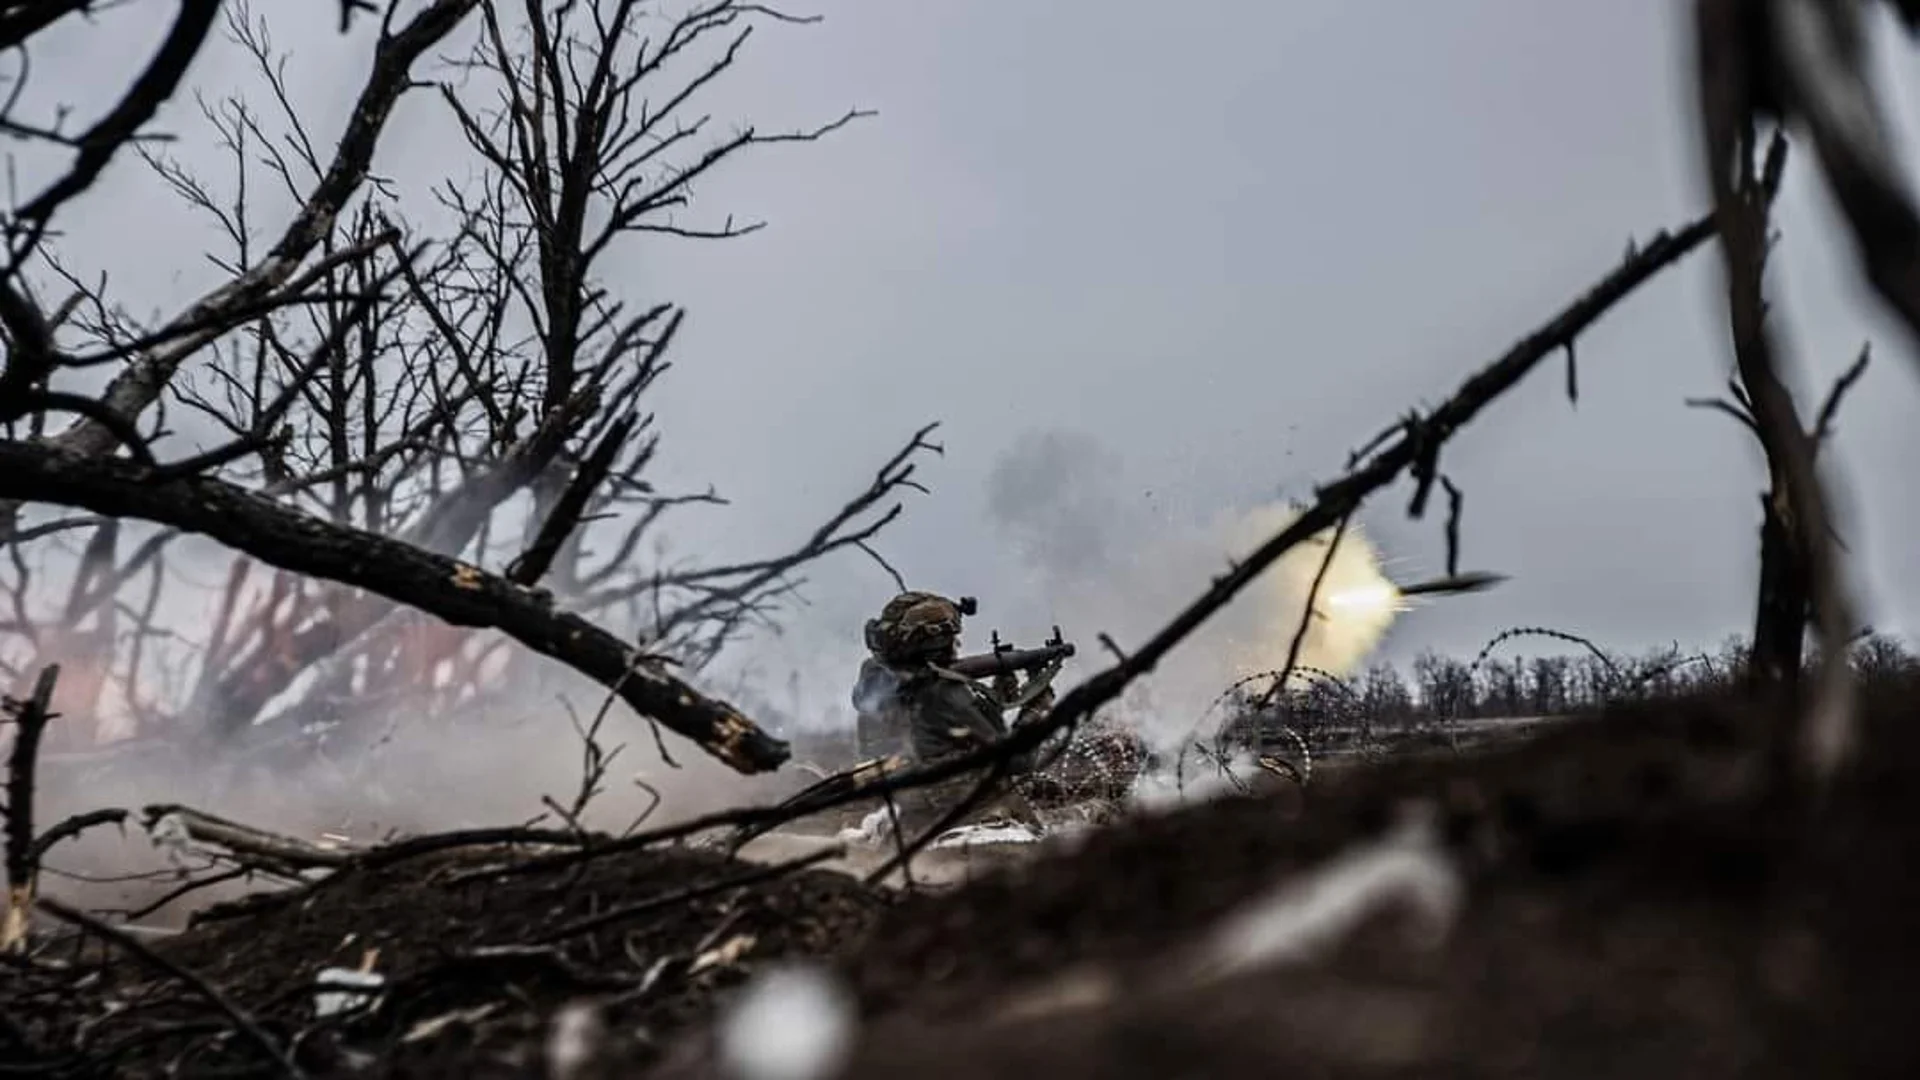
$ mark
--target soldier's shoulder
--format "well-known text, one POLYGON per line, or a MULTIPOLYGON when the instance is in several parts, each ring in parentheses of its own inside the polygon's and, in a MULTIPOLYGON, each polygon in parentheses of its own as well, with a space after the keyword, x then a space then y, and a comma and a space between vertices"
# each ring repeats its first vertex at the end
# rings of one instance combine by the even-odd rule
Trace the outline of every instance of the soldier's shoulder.
POLYGON ((944 672, 937 669, 923 669, 916 677, 905 684, 903 689, 909 696, 926 704, 955 705, 975 699, 979 690, 972 681, 950 672, 944 672))

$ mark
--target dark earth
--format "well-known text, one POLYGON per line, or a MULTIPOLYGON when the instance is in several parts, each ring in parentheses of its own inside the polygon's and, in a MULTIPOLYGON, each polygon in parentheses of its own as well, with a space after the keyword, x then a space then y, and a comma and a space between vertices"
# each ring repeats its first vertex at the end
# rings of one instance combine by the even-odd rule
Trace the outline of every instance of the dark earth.
MULTIPOLYGON (((690 845, 567 860, 492 847, 340 872, 307 892, 221 911, 150 948, 205 983, 309 1076, 545 1078, 552 1017, 569 1002, 596 1002, 605 1031, 583 1076, 723 1076, 711 1047, 715 1012, 756 973, 787 959, 816 958, 841 974, 861 1008, 861 1033, 842 1077, 1544 1077, 1920 1076, 1912 969, 1920 934, 1920 687, 1912 679, 1871 689, 1862 753, 1824 795, 1786 794, 1770 779, 1781 726, 1762 708, 1706 701, 1615 709, 1509 748, 1367 766, 1316 778, 1307 791, 1227 799, 1095 830, 1070 849, 942 893, 890 894, 824 868, 777 873, 690 845), (1424 800, 1435 811, 1445 849, 1465 876, 1464 903, 1444 940, 1422 944, 1393 909, 1367 920, 1330 950, 1209 982, 1188 975, 1177 958, 1241 903, 1387 830, 1401 806, 1424 800), (312 987, 321 968, 365 965, 388 979, 372 1011, 316 1020, 312 987)), ((0 1076, 286 1076, 225 1012, 170 974, 95 942, 55 945, 8 967, 0 993, 0 1076)))

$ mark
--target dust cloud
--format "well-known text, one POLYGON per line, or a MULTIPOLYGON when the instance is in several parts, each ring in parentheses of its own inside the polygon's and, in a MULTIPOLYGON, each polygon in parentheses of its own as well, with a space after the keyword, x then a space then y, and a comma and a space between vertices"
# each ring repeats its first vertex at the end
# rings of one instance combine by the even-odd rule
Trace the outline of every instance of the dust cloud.
MULTIPOLYGON (((329 833, 361 845, 405 834, 520 824, 565 827, 544 797, 571 809, 588 759, 583 730, 606 705, 608 690, 557 664, 508 645, 516 663, 480 695, 451 706, 434 686, 406 687, 399 695, 360 698, 317 753, 294 750, 284 724, 263 726, 218 739, 193 738, 207 718, 193 706, 193 685, 234 555, 206 541, 177 544, 153 617, 169 634, 150 646, 137 686, 128 691, 126 635, 71 635, 59 641, 43 638, 37 651, 13 641, 30 677, 50 662, 61 666, 54 702, 56 716, 42 750, 34 809, 38 830, 80 813, 115 807, 132 811, 126 829, 96 828, 49 851, 44 886, 50 894, 95 907, 137 906, 179 884, 179 869, 138 827, 144 806, 177 803, 265 830, 314 842, 329 833)), ((792 776, 742 777, 670 732, 658 742, 646 722, 618 701, 608 709, 597 740, 611 757, 598 793, 578 817, 582 826, 618 834, 642 820, 649 826, 785 794, 801 781, 792 776)), ((270 719, 302 696, 303 681, 264 711, 270 719)), ((226 895, 259 888, 256 880, 234 882, 226 895)), ((214 890, 191 896, 195 905, 224 895, 214 890)), ((0 754, 11 745, 11 731, 0 731, 0 754)), ((271 586, 263 574, 248 602, 271 586)))
MULTIPOLYGON (((108 807, 127 807, 134 812, 125 830, 97 829, 48 853, 46 892, 97 908, 137 907, 177 884, 179 869, 203 865, 191 857, 182 863, 154 845, 139 825, 141 807, 177 803, 278 834, 319 842, 329 834, 362 845, 404 835, 466 828, 532 824, 565 828, 543 796, 570 810, 584 775, 586 743, 570 722, 569 708, 589 725, 606 691, 568 672, 544 669, 529 689, 427 723, 404 701, 387 703, 354 719, 373 738, 341 751, 276 759, 267 747, 215 761, 163 744, 128 743, 89 752, 45 755, 36 814, 43 828, 72 814, 108 807)), ((599 791, 577 818, 583 827, 617 834, 639 823, 652 827, 741 803, 767 801, 796 785, 792 776, 742 777, 671 734, 664 735, 673 764, 665 763, 646 724, 616 703, 597 738, 612 756, 599 791)), ((258 880, 194 893, 189 906, 258 889, 258 880)), ((171 907, 145 922, 167 925, 185 909, 171 907)))

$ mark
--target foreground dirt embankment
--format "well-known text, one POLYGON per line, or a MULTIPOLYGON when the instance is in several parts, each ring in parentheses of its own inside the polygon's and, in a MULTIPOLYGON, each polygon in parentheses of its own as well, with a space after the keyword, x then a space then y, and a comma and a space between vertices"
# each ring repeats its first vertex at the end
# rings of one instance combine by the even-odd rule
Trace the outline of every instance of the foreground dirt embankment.
MULTIPOLYGON (((1224 801, 1092 834, 1070 851, 943 894, 893 898, 821 869, 741 887, 711 888, 757 869, 689 848, 642 852, 529 872, 500 852, 440 856, 342 876, 294 904, 211 924, 160 944, 163 954, 202 977, 313 1076, 553 1076, 555 1015, 582 1001, 594 1006, 561 1022, 588 1060, 569 1076, 718 1076, 709 1021, 743 983, 785 960, 817 957, 838 973, 861 1014, 845 1077, 1498 1076, 1920 1076, 1920 1053, 1905 1026, 1916 1002, 1908 970, 1920 944, 1920 695, 1907 690, 1873 701, 1867 755, 1815 812, 1765 797, 1766 732, 1759 716, 1709 704, 1617 713, 1479 758, 1425 761, 1344 773, 1299 799, 1224 801), (367 966, 387 977, 382 1003, 369 1015, 315 1019, 310 986, 320 968, 367 966), (1250 945, 1266 959, 1246 969, 1204 963, 1206 945, 1251 904, 1250 945), (1424 804, 1428 839, 1399 816, 1424 804), (1393 835, 1403 839, 1356 863, 1353 855, 1393 835), (1296 894, 1262 900, 1288 880, 1296 894)), ((0 995, 0 1058, 55 1052, 84 1029, 86 1054, 64 1064, 88 1075, 273 1075, 273 1069, 227 1017, 168 978, 119 962, 83 986, 44 970, 9 976, 0 995)))

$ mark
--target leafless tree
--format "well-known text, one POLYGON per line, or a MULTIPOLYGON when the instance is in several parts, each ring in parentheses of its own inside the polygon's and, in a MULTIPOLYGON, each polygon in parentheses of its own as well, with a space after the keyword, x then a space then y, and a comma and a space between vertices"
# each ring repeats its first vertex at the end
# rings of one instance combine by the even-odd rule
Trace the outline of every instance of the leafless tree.
MULTIPOLYGON (((1769 238, 1767 209, 1784 163, 1784 142, 1777 133, 1766 166, 1756 169, 1759 133, 1767 124, 1804 129, 1828 184, 1852 231, 1868 279, 1920 343, 1920 211, 1893 151, 1883 109, 1868 68, 1865 0, 1695 0, 1695 43, 1703 170, 1713 196, 1726 274, 1728 307, 1740 394, 1722 406, 1749 424, 1764 448, 1773 484, 1763 511, 1763 568, 1750 670, 1763 687, 1794 691, 1808 611, 1812 611, 1822 646, 1820 673, 1798 740, 1778 764, 1816 782, 1826 780, 1852 750, 1854 721, 1852 673, 1844 653, 1858 631, 1842 570, 1829 497, 1815 457, 1840 396, 1858 375, 1859 365, 1841 380, 1809 433, 1783 380, 1782 351, 1769 323, 1763 281, 1769 238)), ((1910 32, 1920 26, 1920 5, 1910 0, 1886 0, 1910 32)))
POLYGON ((230 2, 224 28, 261 69, 264 107, 240 98, 202 107, 235 167, 225 188, 148 145, 132 151, 225 236, 224 282, 159 327, 143 327, 39 235, 18 246, 0 307, 9 345, 0 406, 15 437, 0 444, 14 608, 8 628, 26 645, 16 669, 74 653, 115 665, 127 694, 161 718, 163 693, 143 687, 143 643, 165 632, 152 624, 169 542, 200 532, 237 550, 214 619, 178 641, 192 663, 173 673, 178 704, 204 735, 338 718, 340 703, 402 692, 424 712, 457 704, 538 652, 611 687, 637 710, 747 771, 777 766, 785 745, 668 669, 699 670, 747 626, 775 619, 806 566, 838 550, 861 550, 898 515, 932 428, 921 429, 809 535, 779 554, 727 565, 665 565, 645 549, 666 512, 719 496, 662 492, 646 477, 660 440, 646 402, 686 313, 669 302, 638 305, 607 287, 599 267, 615 246, 648 236, 725 240, 759 226, 685 221, 694 183, 755 146, 817 140, 859 114, 799 132, 710 134, 701 95, 735 65, 756 24, 803 21, 755 4, 712 0, 670 17, 637 0, 561 5, 431 0, 407 20, 387 10, 364 85, 333 151, 298 115, 266 22, 230 2), (441 182, 434 211, 409 221, 370 167, 395 101, 425 83, 428 52, 465 38, 469 53, 437 94, 480 166, 477 183, 441 182), (65 607, 49 618, 27 608, 36 565, 30 546, 83 535, 65 607), (223 441, 161 464, 175 414, 222 433, 223 441), (263 251, 260 183, 291 193, 299 206, 263 251), (79 371, 117 368, 103 394, 77 394, 55 384, 79 371), (125 519, 157 525, 127 551, 125 519), (49 518, 34 503, 92 512, 49 518))

